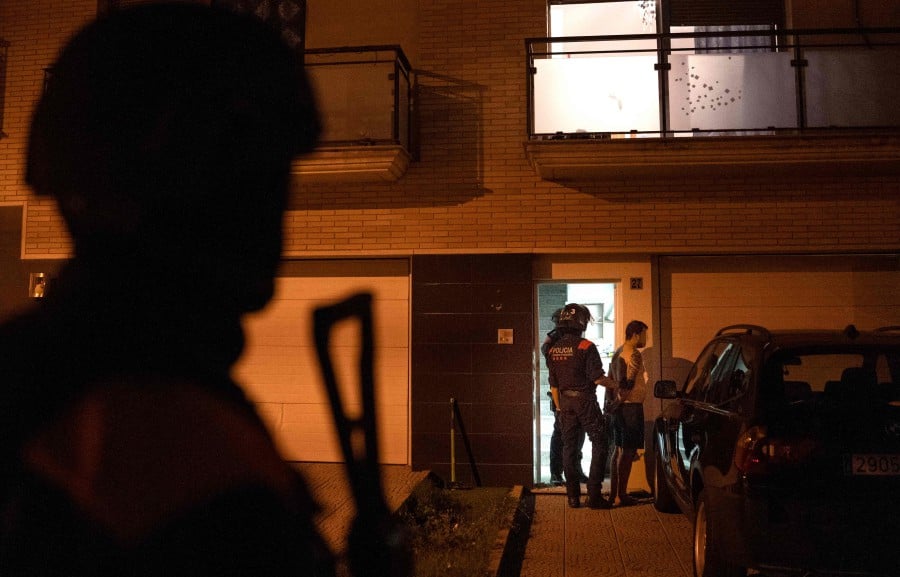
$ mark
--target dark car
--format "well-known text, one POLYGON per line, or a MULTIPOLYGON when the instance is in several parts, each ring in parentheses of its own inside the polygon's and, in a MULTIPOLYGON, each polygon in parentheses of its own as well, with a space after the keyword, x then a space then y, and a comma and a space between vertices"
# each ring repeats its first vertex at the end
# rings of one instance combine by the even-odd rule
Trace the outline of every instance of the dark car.
POLYGON ((772 331, 751 324, 723 328, 701 353, 680 390, 674 381, 658 381, 654 396, 665 400, 661 416, 654 422, 654 504, 659 511, 685 513, 694 521, 693 567, 696 577, 746 576, 748 568, 765 575, 900 575, 900 326, 860 332, 851 325, 844 330, 772 331))

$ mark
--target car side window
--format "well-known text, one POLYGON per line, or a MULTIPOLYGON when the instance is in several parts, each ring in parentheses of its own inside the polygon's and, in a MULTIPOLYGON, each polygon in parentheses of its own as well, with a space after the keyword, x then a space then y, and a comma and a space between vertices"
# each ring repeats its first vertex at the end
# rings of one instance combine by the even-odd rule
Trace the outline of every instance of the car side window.
POLYGON ((701 388, 699 384, 709 372, 710 358, 712 354, 712 344, 709 344, 701 353, 693 365, 687 377, 682 394, 683 398, 693 399, 697 396, 698 392, 701 388))
POLYGON ((739 410, 741 400, 748 388, 751 376, 750 371, 750 366, 739 343, 733 343, 724 354, 712 376, 712 381, 706 401, 723 409, 735 411, 739 410))
POLYGON ((732 345, 730 341, 718 340, 709 344, 701 354, 688 376, 683 393, 683 397, 696 401, 705 401, 712 382, 724 369, 723 361, 727 361, 727 354, 732 345))

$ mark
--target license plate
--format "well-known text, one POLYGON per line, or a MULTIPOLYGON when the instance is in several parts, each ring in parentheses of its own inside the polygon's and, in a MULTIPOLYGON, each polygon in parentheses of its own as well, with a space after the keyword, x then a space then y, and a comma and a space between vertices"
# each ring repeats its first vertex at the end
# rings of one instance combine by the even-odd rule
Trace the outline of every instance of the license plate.
POLYGON ((849 469, 848 474, 854 476, 900 476, 900 455, 894 454, 852 454, 849 460, 849 469))

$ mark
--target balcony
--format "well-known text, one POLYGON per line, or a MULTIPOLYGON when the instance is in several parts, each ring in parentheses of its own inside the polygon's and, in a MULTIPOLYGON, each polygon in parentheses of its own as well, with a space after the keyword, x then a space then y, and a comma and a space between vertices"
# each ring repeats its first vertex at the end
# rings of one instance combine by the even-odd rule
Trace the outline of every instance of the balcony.
POLYGON ((411 132, 410 123, 411 113, 410 66, 400 46, 360 46, 319 49, 306 49, 305 66, 316 95, 323 127, 320 143, 315 151, 294 162, 293 171, 303 183, 332 182, 390 182, 401 178, 407 169, 411 158, 410 138, 411 132))
POLYGON ((805 30, 799 31, 686 32, 642 35, 526 39, 528 82, 528 124, 525 151, 536 172, 545 180, 572 181, 695 175, 759 177, 784 176, 810 170, 818 174, 900 174, 900 108, 895 102, 900 92, 900 29, 805 30))
POLYGON ((0 139, 1 139, 9 135, 3 132, 3 118, 5 107, 5 102, 4 97, 5 93, 6 75, 7 62, 9 43, 1 38, 0 39, 0 139))

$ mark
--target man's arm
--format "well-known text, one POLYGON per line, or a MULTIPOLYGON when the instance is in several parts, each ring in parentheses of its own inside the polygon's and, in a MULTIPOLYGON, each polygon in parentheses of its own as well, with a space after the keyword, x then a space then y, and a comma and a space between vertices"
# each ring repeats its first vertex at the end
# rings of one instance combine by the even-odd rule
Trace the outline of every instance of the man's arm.
POLYGON ((603 368, 603 363, 596 346, 592 342, 588 349, 587 356, 587 372, 588 378, 592 378, 594 384, 605 387, 609 390, 613 390, 619 387, 615 380, 606 375, 606 371, 603 368))
POLYGON ((619 387, 618 383, 613 379, 607 376, 603 376, 593 381, 596 385, 604 387, 611 391, 618 389, 619 387))
POLYGON ((633 383, 639 377, 646 377, 642 356, 639 350, 635 349, 632 353, 628 366, 628 380, 633 383))

